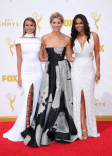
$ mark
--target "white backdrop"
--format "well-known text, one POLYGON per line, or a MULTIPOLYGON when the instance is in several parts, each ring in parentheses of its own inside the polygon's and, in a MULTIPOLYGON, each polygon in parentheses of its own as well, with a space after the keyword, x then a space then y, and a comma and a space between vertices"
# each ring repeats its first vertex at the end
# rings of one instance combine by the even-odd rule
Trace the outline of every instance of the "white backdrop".
MULTIPOLYGON (((95 91, 95 105, 96 115, 112 115, 112 56, 112 38, 111 40, 112 34, 112 1, 110 0, 51 0, 0 0, 0 116, 17 116, 19 113, 23 103, 23 99, 22 90, 18 87, 17 82, 17 59, 16 52, 14 44, 15 39, 22 36, 23 28, 23 22, 26 17, 32 17, 36 20, 37 24, 37 34, 36 36, 41 38, 44 35, 51 32, 52 30, 49 23, 49 18, 51 14, 55 12, 59 12, 63 15, 65 20, 64 24, 62 28, 62 32, 70 36, 71 27, 72 21, 75 15, 80 13, 85 15, 90 23, 91 31, 97 32, 100 38, 100 45, 101 67, 101 78, 100 83, 96 84, 95 91)), ((44 69, 44 64, 42 64, 42 65, 44 69)))

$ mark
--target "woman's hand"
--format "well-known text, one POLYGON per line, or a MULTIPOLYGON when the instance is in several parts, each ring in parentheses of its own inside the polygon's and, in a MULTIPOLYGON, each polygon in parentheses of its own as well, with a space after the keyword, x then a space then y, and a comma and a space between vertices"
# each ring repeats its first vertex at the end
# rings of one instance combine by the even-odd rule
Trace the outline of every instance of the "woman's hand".
POLYGON ((18 84, 21 88, 22 86, 22 78, 20 77, 18 77, 18 84))
POLYGON ((100 81, 100 72, 96 71, 95 78, 96 83, 99 79, 100 81))
POLYGON ((93 61, 94 58, 94 55, 91 57, 93 61))

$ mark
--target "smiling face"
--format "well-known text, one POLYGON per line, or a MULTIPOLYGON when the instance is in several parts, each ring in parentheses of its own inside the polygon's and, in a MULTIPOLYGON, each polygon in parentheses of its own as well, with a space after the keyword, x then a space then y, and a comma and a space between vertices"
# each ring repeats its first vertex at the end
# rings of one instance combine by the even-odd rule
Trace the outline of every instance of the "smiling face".
POLYGON ((84 31, 84 24, 82 20, 83 19, 77 18, 75 22, 75 28, 79 33, 83 31, 84 31))
POLYGON ((53 27, 53 31, 58 32, 59 32, 61 28, 63 23, 62 23, 60 18, 54 18, 51 23, 50 22, 52 29, 53 27))
POLYGON ((33 22, 26 20, 25 23, 24 27, 26 32, 29 34, 32 34, 34 32, 35 28, 35 24, 33 22))

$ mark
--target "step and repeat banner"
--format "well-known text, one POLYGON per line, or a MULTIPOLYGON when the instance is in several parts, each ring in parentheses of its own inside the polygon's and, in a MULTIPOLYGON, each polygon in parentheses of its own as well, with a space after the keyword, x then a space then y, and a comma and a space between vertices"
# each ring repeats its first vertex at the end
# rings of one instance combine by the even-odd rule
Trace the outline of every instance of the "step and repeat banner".
MULTIPOLYGON (((17 58, 15 46, 15 39, 22 36, 23 28, 23 22, 26 17, 33 17, 37 24, 37 32, 36 36, 41 38, 44 35, 52 31, 49 21, 50 15, 55 12, 60 12, 64 17, 64 23, 61 32, 69 36, 71 35, 71 29, 72 21, 75 15, 80 13, 85 15, 88 20, 90 25, 91 31, 98 33, 100 40, 100 45, 101 67, 101 80, 96 84, 95 89, 95 107, 96 115, 112 115, 112 38, 112 1, 108 0, 66 0, 0 0, 0 116, 17 116, 19 113, 23 104, 23 93, 22 89, 18 87, 17 82, 17 58)), ((42 63, 42 66, 44 70, 44 63, 42 63)), ((95 60, 94 63, 95 65, 95 60)))

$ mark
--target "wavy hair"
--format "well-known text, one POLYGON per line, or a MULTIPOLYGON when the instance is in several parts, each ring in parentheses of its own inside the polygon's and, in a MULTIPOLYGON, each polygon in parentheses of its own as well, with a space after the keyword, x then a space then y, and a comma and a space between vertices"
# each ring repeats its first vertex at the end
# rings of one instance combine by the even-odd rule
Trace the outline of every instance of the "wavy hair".
POLYGON ((36 24, 35 20, 31 17, 28 17, 24 20, 23 25, 23 37, 26 33, 25 27, 25 23, 26 21, 30 21, 35 25, 35 29, 33 33, 35 37, 36 33, 36 24))
POLYGON ((50 23, 52 23, 52 20, 55 18, 59 18, 63 24, 64 22, 64 17, 62 16, 63 15, 58 12, 53 13, 50 17, 50 23))
POLYGON ((89 24, 86 17, 82 14, 78 14, 74 17, 71 30, 71 47, 74 48, 72 47, 76 44, 74 42, 77 37, 78 33, 78 32, 75 28, 76 19, 79 18, 83 21, 84 26, 84 30, 86 37, 87 35, 87 40, 89 43, 90 35, 90 29, 89 24))

